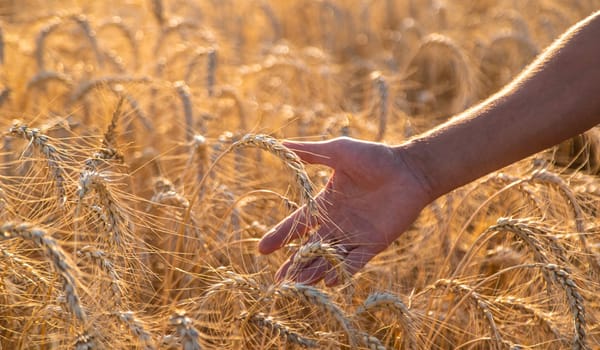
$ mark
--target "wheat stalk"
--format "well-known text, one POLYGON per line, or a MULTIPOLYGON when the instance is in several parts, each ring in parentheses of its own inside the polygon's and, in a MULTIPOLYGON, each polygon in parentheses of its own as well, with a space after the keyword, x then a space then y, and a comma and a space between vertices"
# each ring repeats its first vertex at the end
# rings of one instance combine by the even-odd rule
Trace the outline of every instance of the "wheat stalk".
POLYGON ((4 32, 1 26, 0 28, 0 65, 4 65, 5 59, 5 45, 4 32))

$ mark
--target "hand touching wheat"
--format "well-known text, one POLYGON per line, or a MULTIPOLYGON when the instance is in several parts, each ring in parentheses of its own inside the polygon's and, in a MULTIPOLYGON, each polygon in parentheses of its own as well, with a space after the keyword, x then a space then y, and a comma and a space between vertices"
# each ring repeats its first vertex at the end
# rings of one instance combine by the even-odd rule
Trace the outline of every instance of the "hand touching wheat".
MULTIPOLYGON (((259 244, 260 253, 267 254, 280 248, 290 241, 310 234, 309 242, 321 241, 334 245, 343 259, 345 270, 351 274, 355 273, 377 254, 383 250, 406 230, 429 200, 421 179, 409 168, 400 150, 382 144, 342 138, 322 142, 286 142, 285 145, 294 151, 303 161, 313 164, 322 164, 333 168, 334 172, 324 190, 318 194, 316 199, 321 211, 319 218, 311 218, 306 207, 302 207, 285 219, 263 237, 259 244)), ((286 278, 299 282, 313 284, 324 278, 327 285, 334 285, 340 282, 335 269, 323 258, 316 259, 309 263, 301 265, 293 265, 291 257, 280 269, 275 277, 280 280, 286 278)))

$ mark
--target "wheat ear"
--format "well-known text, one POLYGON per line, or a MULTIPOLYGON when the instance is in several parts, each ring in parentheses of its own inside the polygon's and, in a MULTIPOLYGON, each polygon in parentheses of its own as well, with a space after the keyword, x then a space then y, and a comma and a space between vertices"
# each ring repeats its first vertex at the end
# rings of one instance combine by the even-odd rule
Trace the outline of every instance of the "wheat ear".
POLYGON ((80 101, 89 93, 94 89, 103 86, 112 86, 116 84, 139 83, 143 84, 151 82, 151 79, 147 77, 114 76, 106 76, 85 81, 79 84, 77 88, 74 90, 69 98, 69 103, 75 103, 80 101))
POLYGON ((61 160, 60 153, 57 148, 50 143, 49 137, 41 133, 40 129, 30 128, 27 125, 16 123, 8 131, 13 135, 19 136, 27 140, 45 156, 47 163, 56 185, 59 202, 62 206, 66 201, 66 195, 64 186, 65 182, 63 174, 64 172, 60 164, 61 160))
POLYGON ((200 334, 197 329, 193 327, 193 323, 191 318, 187 317, 185 311, 178 310, 170 317, 169 322, 171 325, 176 327, 179 334, 182 340, 182 350, 202 350, 198 340, 200 334))
POLYGON ((380 71, 376 71, 371 74, 371 78, 373 82, 379 101, 379 105, 378 114, 379 124, 378 133, 376 137, 376 141, 382 141, 385 135, 389 112, 389 84, 383 76, 380 71))
POLYGON ((572 207, 575 218, 575 225, 578 233, 578 237, 587 256, 590 266, 594 268, 596 271, 600 271, 600 262, 597 255, 590 249, 585 235, 586 231, 585 226, 585 219, 584 212, 580 205, 578 200, 573 192, 561 177, 556 174, 544 169, 534 171, 530 178, 530 181, 544 182, 558 187, 559 189, 568 200, 572 207))
POLYGON ((309 304, 314 306, 332 316, 339 324, 346 333, 349 339, 351 346, 356 346, 356 333, 349 320, 341 308, 333 302, 328 294, 314 287, 302 284, 292 284, 284 283, 277 288, 275 292, 278 295, 295 298, 297 298, 309 304))
POLYGON ((369 350, 386 350, 386 347, 382 344, 381 340, 376 337, 363 332, 359 332, 359 335, 362 342, 369 350))
POLYGON ((143 321, 135 317, 135 314, 131 311, 127 311, 123 312, 117 312, 116 314, 119 320, 124 323, 137 338, 143 346, 143 350, 156 350, 152 336, 146 329, 147 328, 143 321))
POLYGON ((44 26, 42 28, 38 33, 36 37, 35 54, 38 71, 45 71, 44 53, 45 47, 45 40, 53 31, 57 29, 62 22, 58 19, 54 19, 44 26))
POLYGON ((350 280, 351 277, 344 267, 343 258, 333 245, 319 241, 308 243, 299 248, 293 259, 292 264, 289 270, 293 271, 304 264, 309 263, 316 258, 322 257, 335 269, 340 283, 344 283, 350 280))
POLYGON ((87 319, 86 315, 81 305, 79 296, 77 292, 77 280, 75 276, 76 270, 71 264, 62 248, 58 244, 44 229, 35 226, 29 223, 19 223, 7 222, 0 226, 1 239, 10 239, 16 237, 31 241, 44 251, 45 255, 50 259, 54 268, 60 276, 63 282, 63 289, 66 299, 68 308, 79 321, 85 323, 87 319))
POLYGON ((232 150, 249 147, 257 147, 273 154, 284 161, 287 167, 291 169, 295 174, 296 180, 302 190, 302 196, 311 214, 318 214, 318 209, 317 204, 313 196, 313 186, 309 178, 299 157, 294 153, 274 138, 270 136, 262 134, 246 134, 242 139, 232 144, 231 148, 232 150))
POLYGON ((521 312, 539 321, 542 326, 548 331, 553 334, 556 338, 562 342, 564 342, 565 338, 560 331, 548 316, 543 312, 531 306, 525 301, 518 298, 512 297, 498 297, 493 301, 497 304, 505 305, 510 308, 521 312))
POLYGON ((183 105, 185 122, 186 128, 186 139, 189 144, 192 141, 194 136, 194 120, 192 104, 191 99, 191 94, 189 86, 183 81, 178 81, 174 83, 175 89, 181 100, 183 105))
POLYGON ((118 274, 113 264, 107 257, 104 251, 95 249, 90 246, 85 246, 77 251, 77 255, 82 257, 86 257, 92 261, 103 271, 107 274, 110 279, 111 290, 114 298, 115 304, 117 306, 122 304, 122 298, 123 294, 120 285, 120 279, 118 274))
POLYGON ((95 31, 93 30, 91 25, 88 19, 85 15, 81 14, 71 16, 71 18, 82 30, 85 36, 88 40, 96 57, 96 59, 100 67, 102 67, 103 63, 102 55, 101 55, 95 31))
POLYGON ((151 0, 152 13, 154 17, 157 22, 161 28, 164 24, 165 20, 164 8, 162 0, 151 0))
MULTIPOLYGON (((4 249, 0 249, 0 254, 5 258, 3 259, 9 260, 16 264, 20 265, 22 267, 26 270, 28 274, 34 276, 37 281, 32 281, 30 278, 30 281, 35 282, 40 282, 45 285, 48 281, 30 264, 19 256, 12 253, 4 249)), ((13 274, 19 274, 15 271, 12 271, 13 274)))
POLYGON ((97 193, 100 202, 107 214, 108 225, 106 228, 106 232, 113 235, 110 244, 114 243, 118 246, 124 246, 124 232, 122 232, 121 225, 124 225, 127 221, 124 214, 120 209, 107 186, 104 176, 100 172, 86 170, 81 173, 78 192, 79 202, 81 202, 88 193, 93 190, 97 193))
POLYGON ((175 187, 172 182, 165 178, 160 178, 156 179, 154 184, 155 192, 154 196, 151 198, 151 202, 157 203, 159 204, 173 206, 184 209, 189 207, 189 201, 175 190, 175 187))
POLYGON ((361 318, 365 313, 374 311, 378 309, 389 309, 399 315, 398 320, 401 326, 405 336, 408 340, 408 349, 412 350, 416 350, 418 342, 416 338, 417 330, 410 311, 403 301, 397 296, 390 293, 380 292, 376 292, 370 294, 360 307, 355 311, 355 317, 361 318))
POLYGON ((98 151, 94 152, 92 156, 85 161, 85 170, 90 171, 97 171, 99 166, 107 161, 113 160, 119 163, 123 163, 124 159, 122 154, 116 149, 116 130, 119 119, 122 113, 122 109, 124 98, 121 98, 113 114, 102 141, 102 145, 98 151))
POLYGON ((42 85, 46 83, 51 81, 58 82, 62 84, 66 87, 70 89, 72 88, 74 83, 72 79, 69 75, 63 73, 52 71, 40 71, 27 82, 27 90, 33 89, 39 85, 42 85))
POLYGON ((539 264, 539 266, 551 273, 555 281, 563 287, 574 322, 575 336, 574 334, 572 349, 575 350, 586 350, 590 349, 587 342, 585 311, 584 300, 578 290, 579 289, 571 277, 569 272, 555 264, 539 264))
POLYGON ((115 16, 110 19, 101 23, 98 28, 98 32, 102 31, 102 30, 107 28, 112 27, 120 31, 130 46, 134 56, 134 66, 137 67, 139 62, 139 57, 138 46, 136 40, 135 35, 131 29, 123 22, 122 18, 118 16, 115 16))
POLYGON ((247 313, 243 313, 240 318, 244 319, 260 328, 263 328, 267 330, 271 333, 277 335, 288 343, 295 344, 305 348, 317 348, 318 346, 317 342, 311 339, 305 337, 295 332, 281 322, 276 320, 272 316, 268 316, 263 313, 254 313, 250 315, 247 313))
POLYGON ((475 307, 480 310, 485 317, 489 325, 492 335, 497 347, 501 349, 505 343, 505 342, 497 326, 490 308, 490 304, 468 285, 461 283, 455 280, 441 279, 434 283, 433 288, 436 289, 442 287, 449 288, 454 293, 470 300, 471 300, 475 307))
POLYGON ((97 349, 97 344, 94 337, 86 333, 82 334, 80 334, 77 338, 73 348, 76 350, 93 350, 97 349))

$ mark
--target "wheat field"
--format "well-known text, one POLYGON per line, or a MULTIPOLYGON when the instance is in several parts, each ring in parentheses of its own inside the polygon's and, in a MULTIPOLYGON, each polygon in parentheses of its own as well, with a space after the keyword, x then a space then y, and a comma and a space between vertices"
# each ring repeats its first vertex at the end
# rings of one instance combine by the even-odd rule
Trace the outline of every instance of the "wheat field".
POLYGON ((272 255, 259 255, 256 246, 262 235, 299 206, 310 205, 332 172, 326 167, 303 164, 280 140, 322 140, 341 136, 397 144, 444 121, 500 89, 568 27, 600 8, 599 0, 480 1, 436 0, 131 0, 119 2, 72 0, 0 0, 0 256, 0 349, 374 349, 600 349, 600 129, 595 129, 444 195, 426 208, 409 230, 353 277, 347 275, 335 250, 329 244, 294 242, 272 255), (273 279, 278 268, 295 250, 303 260, 325 257, 345 283, 331 288, 321 283, 311 286, 273 279))

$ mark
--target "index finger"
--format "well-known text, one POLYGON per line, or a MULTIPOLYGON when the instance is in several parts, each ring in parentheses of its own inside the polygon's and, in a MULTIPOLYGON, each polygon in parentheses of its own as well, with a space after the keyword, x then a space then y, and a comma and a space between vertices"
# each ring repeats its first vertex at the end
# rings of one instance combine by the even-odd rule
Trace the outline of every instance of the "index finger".
POLYGON ((317 225, 317 220, 312 215, 308 207, 304 205, 291 214, 263 236, 258 245, 258 249, 261 254, 269 254, 279 249, 287 244, 291 241, 304 236, 314 227, 317 225))

